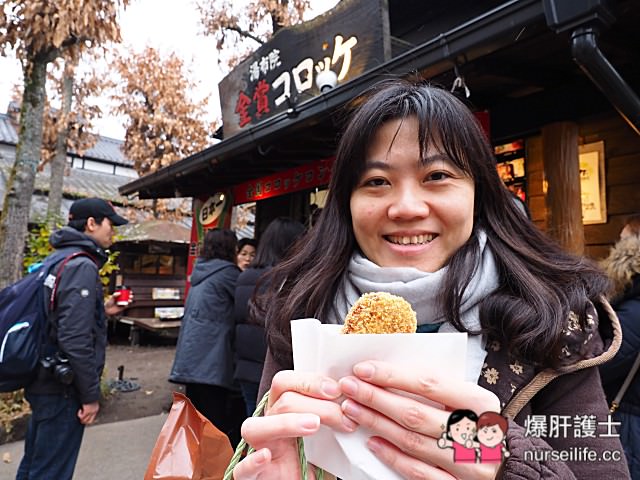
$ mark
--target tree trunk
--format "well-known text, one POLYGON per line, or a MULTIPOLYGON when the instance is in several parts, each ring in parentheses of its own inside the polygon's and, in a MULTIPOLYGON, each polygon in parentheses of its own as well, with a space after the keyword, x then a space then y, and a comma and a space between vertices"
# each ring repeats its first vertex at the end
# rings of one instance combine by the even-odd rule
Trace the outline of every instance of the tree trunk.
POLYGON ((19 140, 16 150, 16 158, 7 184, 0 223, 0 289, 17 280, 22 276, 22 262, 28 227, 31 200, 34 190, 36 171, 41 155, 43 127, 43 115, 45 99, 46 59, 35 59, 30 68, 26 67, 24 73, 25 83, 20 121, 19 140))
POLYGON ((576 123, 566 122, 559 122, 544 126, 542 130, 543 146, 543 158, 545 177, 548 183, 548 187, 546 195, 547 217, 547 233, 568 251, 581 256, 584 250, 584 230, 582 220, 579 168, 578 147, 578 129, 576 123))
POLYGON ((63 193, 64 171, 66 166, 69 117, 71 109, 74 79, 72 70, 68 72, 65 67, 65 73, 63 77, 62 96, 62 106, 59 119, 61 120, 58 128, 55 155, 50 164, 51 172, 47 217, 47 222, 52 232, 61 217, 60 211, 62 202, 63 193))

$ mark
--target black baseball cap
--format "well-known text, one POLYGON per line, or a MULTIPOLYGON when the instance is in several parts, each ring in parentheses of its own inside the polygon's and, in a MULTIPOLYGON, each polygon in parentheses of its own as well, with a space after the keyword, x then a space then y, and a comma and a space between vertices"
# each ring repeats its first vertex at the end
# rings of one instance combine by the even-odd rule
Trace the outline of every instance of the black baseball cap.
POLYGON ((111 203, 99 198, 86 198, 77 200, 70 207, 68 219, 69 221, 78 220, 85 220, 90 217, 97 218, 109 218, 114 225, 117 226, 123 225, 129 223, 126 219, 117 214, 111 203))

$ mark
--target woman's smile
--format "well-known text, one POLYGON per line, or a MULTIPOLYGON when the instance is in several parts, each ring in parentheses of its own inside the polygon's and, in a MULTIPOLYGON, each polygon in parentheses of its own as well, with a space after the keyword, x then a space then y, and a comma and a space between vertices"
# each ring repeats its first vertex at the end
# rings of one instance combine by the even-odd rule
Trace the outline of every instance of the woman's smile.
POLYGON ((415 234, 411 235, 388 235, 384 238, 391 243, 404 246, 409 245, 411 246, 416 245, 424 245, 430 243, 437 236, 433 234, 415 234))

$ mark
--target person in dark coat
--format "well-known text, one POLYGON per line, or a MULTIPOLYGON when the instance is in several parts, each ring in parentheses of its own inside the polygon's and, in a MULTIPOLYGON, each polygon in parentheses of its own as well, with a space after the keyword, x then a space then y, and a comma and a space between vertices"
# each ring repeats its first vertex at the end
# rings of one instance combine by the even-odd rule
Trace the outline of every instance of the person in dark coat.
POLYGON ((109 259, 106 251, 112 244, 116 226, 128 223, 126 219, 117 214, 111 204, 99 197, 76 200, 70 207, 68 225, 52 233, 49 240, 60 259, 44 281, 47 306, 56 282, 54 305, 48 316, 51 357, 63 360, 73 373, 72 381, 45 363, 38 366, 35 379, 25 390, 25 395, 31 406, 32 414, 29 420, 25 442, 25 453, 17 472, 17 480, 33 480, 44 479, 71 480, 80 448, 85 426, 94 423, 100 407, 100 378, 104 367, 107 336, 106 314, 117 315, 127 307, 116 305, 116 293, 105 302, 99 269, 109 259), (61 271, 63 258, 79 252, 83 254, 70 259, 61 271))
POLYGON ((232 444, 236 445, 240 439, 240 425, 244 417, 245 408, 239 390, 233 379, 234 360, 233 347, 234 322, 233 315, 235 285, 240 270, 236 264, 236 237, 233 231, 225 229, 215 229, 207 232, 204 239, 202 250, 191 275, 191 286, 185 305, 185 311, 177 343, 176 354, 169 378, 171 382, 186 384, 185 393, 195 407, 221 431, 227 434, 232 444))
MULTIPOLYGON (((618 352, 611 361, 600 366, 600 371, 607 400, 611 403, 620 389, 640 351, 640 213, 628 218, 618 241, 602 265, 615 285, 610 295, 612 305, 619 319, 622 330, 622 344, 618 352)), ((632 478, 640 480, 640 372, 637 372, 627 389, 614 415, 614 420, 619 423, 618 431, 627 459, 632 478)))
POLYGON ((256 287, 261 278, 260 291, 268 285, 268 278, 264 278, 266 273, 286 255, 289 249, 297 239, 304 231, 304 226, 299 222, 283 217, 278 217, 269 224, 261 237, 256 256, 249 268, 242 272, 238 278, 235 293, 235 315, 236 327, 235 346, 237 363, 234 374, 234 378, 240 385, 247 411, 249 417, 256 408, 258 390, 267 349, 264 327, 264 320, 263 313, 252 300, 256 287))

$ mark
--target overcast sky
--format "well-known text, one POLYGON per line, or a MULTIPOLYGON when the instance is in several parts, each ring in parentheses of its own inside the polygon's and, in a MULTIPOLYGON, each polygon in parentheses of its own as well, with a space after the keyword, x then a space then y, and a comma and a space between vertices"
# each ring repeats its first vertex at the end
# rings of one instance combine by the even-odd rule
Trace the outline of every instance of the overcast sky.
MULTIPOLYGON (((167 54, 174 50, 192 70, 194 78, 199 83, 199 87, 193 94, 195 99, 209 98, 209 116, 207 120, 212 121, 218 116, 220 111, 217 88, 217 84, 223 74, 218 70, 214 38, 198 35, 201 30, 197 10, 194 5, 194 0, 134 0, 126 10, 120 21, 124 45, 132 45, 136 51, 141 51, 147 44, 167 54)), ((10 100, 12 85, 21 80, 21 66, 16 60, 0 56, 0 112, 4 113, 10 100)), ((95 122, 97 133, 122 140, 125 132, 120 119, 109 117, 95 122)), ((322 13, 335 5, 338 0, 314 0, 315 14, 322 13)))

